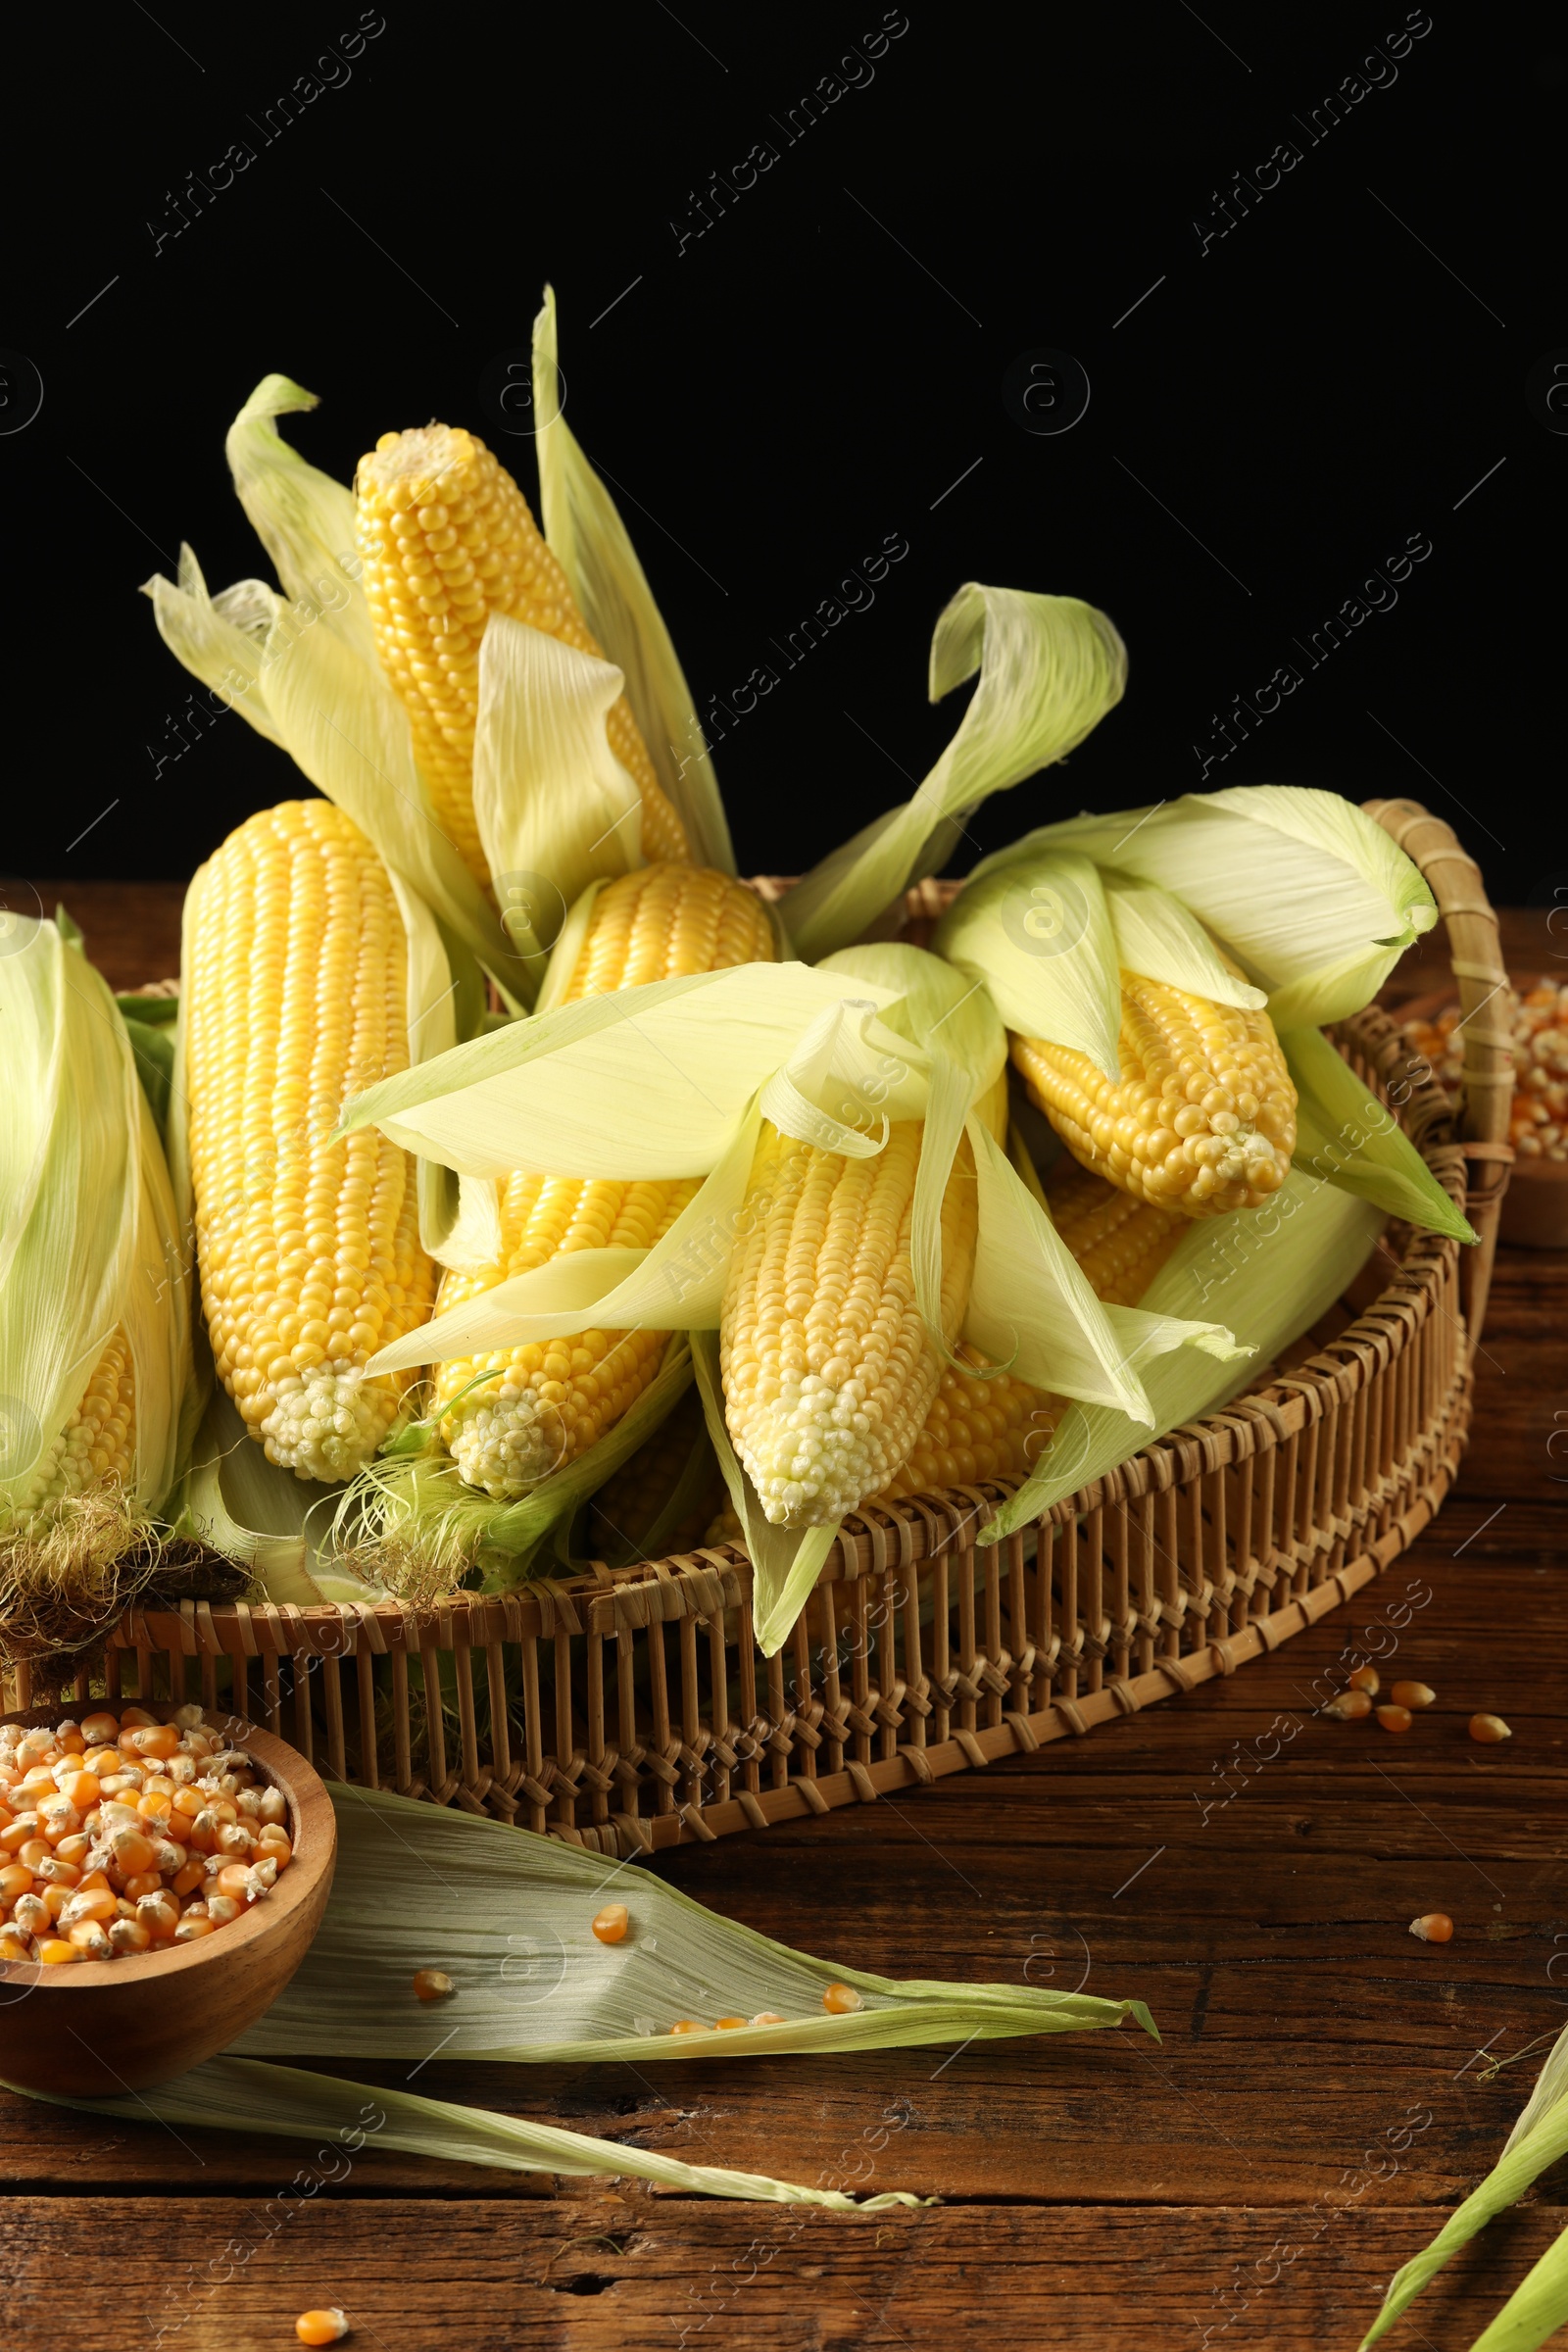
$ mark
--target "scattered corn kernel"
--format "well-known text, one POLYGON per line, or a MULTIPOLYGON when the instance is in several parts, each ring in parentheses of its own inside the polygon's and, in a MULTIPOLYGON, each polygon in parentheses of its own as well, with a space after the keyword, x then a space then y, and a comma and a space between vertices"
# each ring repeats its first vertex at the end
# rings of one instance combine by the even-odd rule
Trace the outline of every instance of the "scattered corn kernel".
POLYGON ((1375 1696, 1381 1688, 1381 1679, 1376 1667, 1369 1664, 1357 1668, 1349 1677, 1349 1688, 1375 1696))
POLYGON ((1372 1712, 1373 1700, 1364 1689, 1352 1689, 1340 1693, 1324 1705, 1321 1711, 1326 1717, 1336 1720, 1362 1719, 1372 1712))
POLYGON ((749 2021, 745 2017, 737 2016, 722 2016, 715 2020, 715 2030, 732 2030, 746 2027, 749 2021))
POLYGON ((310 2346, 325 2346, 343 2340, 351 2330, 346 2315, 341 2308, 334 2307, 327 2309, 315 2309, 301 2314, 295 2322, 296 2334, 301 2343, 310 2346))
POLYGON ((702 2033, 710 2029, 699 2021, 681 2020, 674 2023, 669 2030, 672 2034, 682 2034, 702 2033))
POLYGON ((846 2014, 858 2010, 861 2006, 860 1994, 854 1988, 841 1984, 833 1984, 826 1988, 822 1997, 822 2008, 833 2014, 846 2014))
POLYGON ((629 1922, 628 1910, 624 1904, 614 1903, 602 1908, 591 1921, 592 1933, 597 1939, 605 1943, 618 1943, 625 1937, 629 1922))
POLYGON ((1418 1681, 1400 1681, 1394 1685, 1390 1693, 1391 1701, 1410 1709, 1423 1709, 1433 1704, 1437 1694, 1433 1688, 1418 1681))
POLYGON ((1391 1733, 1405 1733, 1412 1727, 1413 1717, 1409 1708, 1401 1704, 1389 1703, 1377 1707, 1375 1711, 1382 1728, 1391 1733))
POLYGON ((1497 1715, 1486 1712, 1478 1712, 1470 1718, 1468 1728, 1470 1739, 1482 1743, 1497 1743, 1512 1737, 1511 1728, 1497 1715))
POLYGON ((53 1966, 72 1964, 79 1961, 83 1955, 68 1940, 46 1936, 38 1943, 36 1956, 43 1964, 53 1966))
POLYGON ((449 1975, 439 1970, 427 1969, 416 1972, 413 1981, 415 1993, 420 2001, 429 2002, 447 1998, 457 1989, 455 1980, 449 1975))
POLYGON ((1418 1916, 1410 1924, 1409 1932, 1423 1941, 1442 1943, 1451 1939, 1453 1933, 1453 1921, 1442 1912, 1418 1916))
POLYGON ((754 2026, 764 2026, 780 2024, 787 2022, 786 2018, 780 2013, 765 2011, 755 2014, 750 2022, 754 2026))

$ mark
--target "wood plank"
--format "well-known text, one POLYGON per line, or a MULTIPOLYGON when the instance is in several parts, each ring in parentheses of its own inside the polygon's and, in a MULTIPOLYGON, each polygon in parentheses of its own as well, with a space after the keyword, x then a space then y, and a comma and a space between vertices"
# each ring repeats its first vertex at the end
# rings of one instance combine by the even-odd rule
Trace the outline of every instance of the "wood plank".
MULTIPOLYGON (((619 2196, 519 2207, 485 2199, 436 2208, 417 2201, 293 2200, 95 2198, 91 2263, 84 2267, 80 2215, 60 2199, 8 2200, 0 2224, 5 2315, 17 2339, 117 2345, 145 2339, 183 2352, 274 2352, 302 2308, 337 2303, 350 2315, 356 2342, 401 2352, 505 2346, 530 2352, 662 2352, 703 2344, 767 2352, 875 2345, 937 2352, 981 2340, 1005 2352, 1093 2343, 1103 2352, 1150 2352, 1150 2346, 1267 2345, 1271 2352, 1307 2352, 1356 2339, 1394 2270, 1428 2239, 1437 2216, 1368 2211, 1357 2192, 1381 2155, 1376 2149, 1329 2201, 1297 2209, 1217 2214, 1176 2206, 1120 2212, 1086 2206, 931 2208, 861 2214, 619 2196)), ((1465 2344, 1568 2219, 1568 2209, 1538 2203, 1498 2222, 1438 2278, 1405 2327, 1403 2341, 1465 2344)))

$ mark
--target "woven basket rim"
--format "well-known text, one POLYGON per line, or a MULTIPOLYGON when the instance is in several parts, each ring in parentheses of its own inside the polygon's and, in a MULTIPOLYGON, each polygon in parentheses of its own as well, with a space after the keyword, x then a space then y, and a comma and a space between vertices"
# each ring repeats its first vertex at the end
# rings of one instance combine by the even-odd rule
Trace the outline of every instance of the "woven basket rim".
MULTIPOLYGON (((175 1631, 180 1646, 273 1650, 285 1630, 308 1638, 285 1644, 327 1652, 332 1630, 363 1629, 372 1648, 396 1651, 554 1633, 568 1635, 748 1604, 752 1563, 740 1547, 724 1544, 612 1569, 598 1562, 567 1576, 536 1578, 506 1594, 457 1593, 433 1605, 384 1599, 316 1605, 185 1601, 174 1608, 132 1608, 110 1637, 115 1647, 165 1646, 154 1628, 175 1631)), ((1440 1299, 1461 1245, 1449 1238, 1411 1228, 1405 1247, 1383 1290, 1343 1332, 1288 1371, 1148 1443, 1123 1462, 1040 1514, 1040 1526, 1056 1525, 1143 1494, 1186 1487, 1198 1475, 1278 1448, 1352 1396, 1371 1375, 1398 1355, 1440 1299)), ((1506 1143, 1511 1054, 1500 1084, 1494 1048, 1466 1036, 1467 1100, 1456 1104, 1406 1045, 1399 1024, 1374 1004, 1331 1028, 1330 1035, 1356 1054, 1385 1102, 1395 1086, 1406 1095, 1396 1115, 1439 1182, 1462 1210, 1481 1193, 1486 1211, 1479 1279, 1470 1296, 1484 1306, 1498 1206, 1508 1174, 1506 1143)), ((981 1523, 1023 1483, 999 1479, 871 1505, 849 1514, 817 1581, 850 1582, 972 1543, 981 1523)), ((1424 870, 1450 930, 1454 983, 1468 1013, 1498 977, 1496 922, 1475 865, 1446 825, 1413 801, 1365 805, 1424 870), (1461 956, 1459 942, 1484 951, 1461 956)), ((904 925, 930 924, 962 886, 931 878, 905 894, 904 925)), ((1472 1306, 1467 1342, 1473 1350, 1481 1316, 1472 1306)), ((778 877, 758 877, 763 896, 777 895, 778 877)))

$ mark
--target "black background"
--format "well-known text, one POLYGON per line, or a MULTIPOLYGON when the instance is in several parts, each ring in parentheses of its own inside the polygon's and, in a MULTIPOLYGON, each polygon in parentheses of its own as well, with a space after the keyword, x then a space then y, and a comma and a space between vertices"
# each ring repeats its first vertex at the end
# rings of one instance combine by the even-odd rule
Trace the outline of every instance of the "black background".
MULTIPOLYGON (((702 706, 729 692, 891 532, 909 545, 881 587, 715 748, 743 870, 798 870, 911 788, 947 741, 955 714, 924 702, 931 624, 965 578, 1082 595, 1113 615, 1132 654, 1128 698, 1067 764, 993 802, 972 826, 983 847, 1074 808, 1137 805, 1197 787, 1216 715, 1292 662, 1303 684, 1205 777, 1417 796, 1455 823, 1499 900, 1539 899, 1568 877, 1558 757, 1561 490, 1568 449, 1527 407, 1526 371, 1568 341, 1560 262, 1546 263, 1568 73, 1550 18, 1433 6, 1430 27, 1331 130, 1313 131, 1313 111, 1407 24, 1404 8, 1054 8, 1004 13, 909 0, 906 29, 790 144, 790 111, 885 21, 877 5, 740 16, 708 0, 604 9, 384 9, 385 26, 287 126, 265 138, 267 111, 361 22, 354 5, 220 15, 175 0, 14 24, 12 117, 40 161, 16 178, 2 344, 40 371, 42 410, 0 439, 10 688, 3 866, 16 876, 184 875, 251 809, 304 789, 284 758, 229 713, 179 755, 171 724, 193 684, 163 650, 137 584, 191 541, 213 588, 268 567, 226 481, 223 429, 257 379, 275 368, 312 387, 322 406, 283 428, 312 461, 346 480, 379 432, 435 417, 472 425, 535 491, 529 442, 497 434, 478 386, 496 355, 525 351, 542 282, 557 286, 570 420, 615 489, 702 706), (1002 397, 1008 365, 1042 346, 1075 355, 1093 391, 1070 432, 1026 433, 1002 397), (1296 648, 1415 533, 1432 555, 1315 670, 1296 648), (692 196, 763 139, 779 161, 702 234, 692 196), (1224 235, 1215 198, 1285 140, 1301 160, 1224 235), (175 203, 238 140, 256 156, 228 189, 175 203)), ((12 361, 3 418, 29 406, 28 375, 12 361)))

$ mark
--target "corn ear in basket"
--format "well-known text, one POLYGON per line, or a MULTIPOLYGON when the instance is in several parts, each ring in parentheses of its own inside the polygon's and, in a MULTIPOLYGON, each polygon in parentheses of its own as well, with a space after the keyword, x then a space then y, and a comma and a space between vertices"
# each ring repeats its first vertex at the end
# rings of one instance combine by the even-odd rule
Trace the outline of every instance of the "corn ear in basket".
POLYGON ((156 1557, 156 1519, 173 1479, 190 1368, 187 1250, 165 1159, 125 1027, 102 979, 54 922, 18 920, 6 964, 7 1002, 0 1045, 6 1114, 0 1125, 0 1635, 14 1651, 76 1648, 116 1612, 156 1557))

